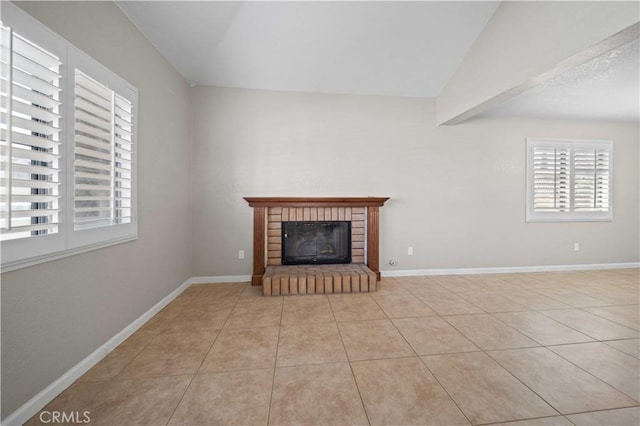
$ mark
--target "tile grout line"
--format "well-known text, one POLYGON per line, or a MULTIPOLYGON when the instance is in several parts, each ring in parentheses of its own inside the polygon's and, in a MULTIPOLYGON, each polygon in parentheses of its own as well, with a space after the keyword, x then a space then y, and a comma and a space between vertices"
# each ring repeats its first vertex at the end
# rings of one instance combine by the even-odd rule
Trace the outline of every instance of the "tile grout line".
MULTIPOLYGON (((624 351, 610 344, 609 343, 609 342, 616 341, 635 340, 637 340, 632 338, 633 339, 617 339, 601 341, 601 342, 605 344, 609 347, 614 349, 621 353, 628 355, 635 359, 640 360, 640 358, 639 358, 624 351)), ((638 343, 640 344, 640 340, 638 343)))
MULTIPOLYGON (((352 375, 353 380, 360 399, 361 405, 366 418, 369 425, 371 425, 371 422, 361 391, 354 373, 352 365, 351 366, 352 361, 348 357, 347 353, 347 364, 352 375)), ((338 327, 338 332, 340 336, 343 345, 344 347, 344 342, 343 342, 341 333, 338 327)), ((345 352, 346 354, 346 347, 345 352)))
POLYGON ((609 321, 629 329, 635 331, 640 334, 640 330, 637 330, 629 326, 618 321, 607 318, 599 314, 592 312, 591 312, 586 309, 602 308, 623 307, 636 306, 640 306, 640 305, 636 304, 630 304, 626 305, 621 305, 601 306, 589 307, 579 308, 582 310, 590 314, 609 321))
MULTIPOLYGON (((552 416, 536 417, 528 418, 524 419, 520 419, 513 421, 506 421, 508 422, 512 422, 516 423, 521 422, 525 422, 531 420, 537 420, 552 419, 558 417, 560 417, 568 421, 571 425, 575 425, 576 424, 572 422, 564 415, 560 414, 559 416, 557 415, 552 416)), ((473 426, 485 426, 502 425, 505 423, 501 421, 497 421, 499 422, 480 423, 473 426)))
MULTIPOLYGON (((482 349, 482 353, 488 357, 505 371, 519 382, 526 388, 530 391, 551 408, 556 411, 556 413, 562 416, 564 414, 548 401, 540 395, 533 389, 522 380, 509 370, 500 363, 499 361, 492 357, 489 351, 482 349)), ((511 349, 501 349, 504 350, 510 350, 525 349, 529 348, 513 348, 511 349)), ((515 420, 509 420, 512 421, 517 421, 515 420)))
POLYGON ((608 412, 613 411, 619 410, 636 408, 640 408, 640 404, 631 406, 623 407, 619 407, 609 408, 598 410, 590 410, 572 413, 570 413, 563 416, 565 416, 578 415, 592 413, 608 412))
MULTIPOLYGON (((607 318, 600 318, 605 320, 628 329, 634 332, 638 337, 625 337, 614 339, 601 339, 584 331, 580 331, 573 326, 562 321, 554 318, 544 313, 553 310, 548 310, 546 311, 539 311, 540 314, 567 327, 571 329, 595 340, 595 341, 614 340, 623 340, 636 338, 640 338, 640 332, 606 319, 607 318)), ((597 316, 587 311, 585 311, 581 308, 575 308, 559 309, 553 309, 556 310, 578 310, 586 313, 592 315, 597 316)))
MULTIPOLYGON (((222 332, 234 309, 238 302, 239 296, 238 296, 222 327, 218 332, 212 341, 209 347, 195 372, 192 376, 186 388, 176 406, 169 417, 165 425, 169 425, 169 424, 175 415, 176 412, 182 403, 189 389, 191 388, 193 381, 198 374, 205 360, 222 332)), ((197 297, 192 297, 193 301, 197 297)), ((188 305, 191 303, 187 303, 188 305)))
POLYGON ((362 408, 366 418, 368 424, 371 425, 371 421, 359 386, 352 366, 349 357, 339 325, 338 321, 335 317, 335 313, 329 297, 329 302, 330 308, 334 317, 337 331, 344 351, 347 363, 351 372, 354 383, 359 396, 362 408))
MULTIPOLYGON (((470 424, 475 425, 467 416, 446 388, 440 381, 436 375, 428 366, 423 358, 415 352, 422 363, 427 369, 456 406, 469 422, 470 424)), ((479 349, 478 351, 468 352, 461 352, 464 353, 475 353, 480 352, 488 356, 485 350, 458 329, 443 317, 446 315, 437 314, 437 316, 451 326, 455 330, 470 341, 475 346, 479 349)), ((446 355, 448 354, 433 354, 431 355, 427 355, 424 357, 446 355)), ((481 307, 471 304, 484 312, 482 315, 487 314, 481 307)), ((500 367, 504 369, 513 376, 513 374, 500 365, 500 367)), ((505 420, 508 421, 518 421, 523 419, 515 419, 513 420, 505 420)), ((555 410, 555 407, 552 406, 545 401, 549 406, 555 410)), ((462 315, 474 315, 472 314, 459 314, 462 315)), ((518 379, 525 387, 528 387, 518 379)), ((465 299, 459 296, 458 297, 464 300, 465 299)), ((410 345, 414 351, 416 350, 410 345)), ((403 337, 402 333, 398 330, 403 337)), ((504 420, 500 421, 504 423, 504 420)), ((494 359, 490 357, 490 359, 494 359)))
MULTIPOLYGON (((548 298, 568 306, 567 308, 539 309, 528 309, 524 311, 486 312, 490 314, 495 313, 524 312, 529 312, 531 311, 540 313, 550 319, 568 327, 586 336, 599 341, 596 337, 587 334, 571 326, 553 318, 543 314, 544 311, 577 309, 601 318, 634 331, 639 332, 639 330, 636 330, 628 326, 601 316, 588 311, 585 309, 594 308, 602 308, 622 306, 634 306, 638 304, 622 304, 589 306, 585 307, 579 307, 553 297, 544 293, 537 287, 532 288, 524 287, 520 287, 527 291, 531 291, 540 296, 548 298)), ((597 300, 600 300, 588 294, 580 292, 579 290, 569 290, 597 300)), ((544 284, 544 281, 535 278, 539 283, 544 284)), ((600 302, 604 303, 606 302, 602 301, 600 302)), ((506 297, 509 298, 508 294, 506 297)))
MULTIPOLYGON (((510 374, 537 396, 562 416, 572 415, 577 413, 568 413, 566 414, 562 412, 539 394, 506 367, 500 363, 500 361, 491 356, 491 352, 510 351, 529 349, 537 349, 535 348, 513 348, 509 349, 498 349, 490 351, 482 351, 503 369, 510 374)), ((545 346, 538 347, 545 349, 555 355, 560 357, 571 364, 590 375, 597 380, 605 384, 612 389, 628 397, 628 395, 620 391, 612 385, 597 377, 585 370, 581 367, 566 359, 545 346)), ((638 405, 628 405, 630 406, 617 407, 606 409, 609 410, 613 410, 621 408, 626 408, 635 407, 638 405)), ((602 411, 604 410, 595 410, 592 412, 602 411)), ((597 342, 586 342, 589 343, 599 343, 597 342)))
MULTIPOLYGON (((428 367, 416 350, 397 327, 393 320, 385 313, 387 316, 389 321, 399 334, 404 340, 414 353, 417 358, 420 362, 427 370, 431 375, 440 387, 447 395, 459 411, 465 418, 469 423, 469 424, 473 424, 451 395, 448 390, 444 387, 440 381, 436 376, 428 367)), ((412 295, 417 298, 416 296, 412 294, 409 290, 405 288, 412 295)), ((432 308, 432 311, 438 315, 432 308)), ((425 305, 427 304, 423 302, 425 305)))
MULTIPOLYGON (((505 321, 498 318, 493 315, 493 312, 488 314, 495 320, 503 324, 508 327, 513 329, 524 336, 537 343, 541 347, 545 347, 549 346, 542 343, 542 342, 531 336, 525 332, 520 330, 509 324, 505 321)), ((551 318, 544 316, 551 320, 556 322, 561 325, 565 325, 556 321, 551 318)), ((592 338, 576 330, 573 330, 585 336, 585 337, 592 338)), ((499 313, 511 313, 509 312, 496 312, 499 313)), ((519 349, 517 348, 507 348, 510 349, 519 349)), ((533 311, 524 311, 527 312, 535 312, 533 311)), ((577 342, 582 344, 583 342, 577 342)), ((493 349, 496 350, 501 350, 499 349, 493 349)), ((589 342, 584 342, 585 343, 589 342)))
MULTIPOLYGON (((543 398, 535 392, 521 380, 490 356, 485 350, 472 340, 466 335, 459 330, 451 323, 441 316, 444 321, 464 336, 480 349, 480 352, 487 356, 496 363, 509 374, 513 377, 524 386, 559 414, 562 415, 556 408, 543 398)), ((470 423, 473 424, 463 411, 460 408, 457 403, 442 384, 440 382, 437 377, 429 368, 424 360, 420 357, 419 357, 422 362, 425 366, 431 373, 441 386, 447 393, 451 399, 465 416, 470 423)), ((515 419, 511 420, 502 420, 502 422, 509 421, 517 421, 522 419, 515 419)), ((490 315, 486 311, 485 314, 490 315)), ((478 353, 476 352, 468 352, 471 353, 478 353)), ((440 356, 439 355, 431 355, 434 356, 440 356)))
MULTIPOLYGON (((567 358, 561 354, 556 352, 549 348, 545 347, 548 350, 557 356, 558 356, 581 370, 593 377, 599 381, 605 384, 612 389, 628 397, 636 402, 636 404, 640 404, 640 400, 637 399, 629 395, 625 392, 613 385, 607 382, 603 379, 599 377, 567 358)), ((605 344, 599 340, 598 342, 587 342, 584 344, 591 344, 596 343, 605 344)), ((558 346, 570 346, 568 345, 555 345, 558 346)))
MULTIPOLYGON (((535 288, 530 290, 538 294, 552 299, 560 303, 562 303, 572 307, 572 308, 581 309, 585 307, 580 307, 559 299, 558 296, 554 297, 554 295, 550 295, 542 293, 542 292, 539 288, 535 288)), ((618 306, 615 304, 612 305, 595 297, 588 295, 590 294, 583 293, 577 290, 569 289, 567 291, 572 291, 580 295, 592 298, 599 301, 604 304, 600 305, 590 306, 586 306, 586 308, 593 307, 603 307, 618 306)), ((567 290, 565 287, 564 290, 567 290)))
MULTIPOLYGON (((416 355, 422 364, 427 370, 453 403, 460 412, 471 425, 473 425, 473 423, 457 402, 442 383, 438 377, 429 367, 422 357, 444 355, 451 355, 449 354, 420 355, 398 328, 392 320, 390 321, 416 355)), ((432 308, 425 302, 417 296, 409 289, 405 289, 412 295, 417 298, 434 312, 435 315, 429 316, 439 318, 450 326, 468 340, 478 349, 477 351, 461 352, 456 353, 473 353, 482 352, 482 349, 474 342, 443 318, 443 315, 439 314, 436 310, 432 308)), ((469 315, 467 314, 459 314, 462 315, 469 315)), ((428 317, 422 317, 425 318, 430 318, 428 317)))
MULTIPOLYGON (((484 353, 501 367, 547 404, 562 416, 565 416, 559 410, 548 401, 536 392, 529 386, 521 380, 514 374, 500 363, 498 360, 491 356, 490 351, 481 348, 476 344, 481 350, 484 353)), ((532 340, 540 345, 539 347, 543 348, 567 361, 601 382, 605 383, 609 387, 622 394, 628 396, 626 393, 622 392, 612 385, 599 378, 563 357, 531 337, 532 340)), ((526 337, 528 336, 498 319, 493 317, 490 313, 486 313, 496 320, 512 328, 526 337)), ((496 349, 491 351, 529 349, 525 347, 526 348, 518 348, 496 349)), ((459 330, 452 324, 447 321, 451 326, 468 338, 466 335, 459 330)), ((573 329, 573 327, 570 327, 558 321, 557 322, 573 329)), ((545 315, 545 317, 555 321, 555 320, 545 315)), ((597 343, 595 342, 583 342, 586 343, 597 343)), ((597 342, 602 343, 599 339, 597 342)), ((446 317, 442 319, 446 321, 446 317)), ((589 337, 594 338, 594 337, 586 335, 589 337)), ((579 332, 579 331, 574 329, 575 331, 579 332)), ((547 295, 542 294, 543 296, 547 295)), ((581 334, 585 333, 580 332, 581 334)))
MULTIPOLYGON (((389 321, 399 334, 404 340, 414 353, 417 358, 420 362, 427 370, 453 403, 459 411, 467 420, 471 424, 472 424, 471 420, 467 416, 458 404, 436 376, 428 367, 416 350, 397 327, 393 320, 385 313, 387 316, 389 321)), ((405 288, 410 294, 417 298, 411 291, 405 288)), ((424 304, 431 309, 428 305, 418 298, 424 304)), ((433 309, 431 310, 437 315, 439 315, 433 309)), ((475 343, 471 342, 476 346, 475 343)))
POLYGON ((272 383, 271 390, 269 398, 269 403, 267 413, 267 425, 271 424, 271 409, 273 402, 273 396, 275 384, 275 379, 276 371, 278 367, 277 365, 279 349, 279 345, 282 326, 282 321, 284 309, 285 300, 283 296, 282 303, 280 315, 280 319, 278 327, 278 335, 276 343, 276 355, 274 361, 272 377, 272 383))

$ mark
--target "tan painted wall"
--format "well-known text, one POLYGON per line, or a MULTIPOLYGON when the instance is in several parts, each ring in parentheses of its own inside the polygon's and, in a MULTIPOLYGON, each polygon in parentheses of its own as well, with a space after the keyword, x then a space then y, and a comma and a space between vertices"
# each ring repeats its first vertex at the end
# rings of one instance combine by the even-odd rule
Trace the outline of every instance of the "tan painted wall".
POLYGON ((139 88, 139 240, 8 273, 2 275, 2 418, 7 416, 171 292, 191 276, 191 258, 189 116, 189 86, 143 37, 113 2, 43 2, 27 2, 19 6, 139 88))
POLYGON ((194 210, 194 276, 251 274, 252 213, 242 196, 391 196, 391 200, 381 209, 381 266, 382 270, 555 265, 638 261, 638 191, 638 124, 496 119, 474 119, 457 126, 436 127, 435 100, 368 96, 328 95, 198 87, 192 89, 194 124, 193 202, 194 210), (614 221, 606 223, 525 223, 525 137, 547 137, 613 139, 615 146, 614 221), (238 260, 238 249, 246 250, 245 260, 238 260), (581 252, 573 252, 573 242, 580 242, 581 252), (414 247, 414 256, 407 256, 407 246, 414 247), (390 258, 399 261, 394 269, 388 264, 390 258))

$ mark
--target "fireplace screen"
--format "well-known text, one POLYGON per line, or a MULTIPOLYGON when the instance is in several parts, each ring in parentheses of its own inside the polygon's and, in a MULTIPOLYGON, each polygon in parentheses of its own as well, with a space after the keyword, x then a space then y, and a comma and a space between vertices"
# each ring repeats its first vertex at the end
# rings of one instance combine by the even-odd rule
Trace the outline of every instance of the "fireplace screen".
POLYGON ((291 221, 282 223, 282 264, 286 265, 299 264, 324 264, 351 263, 351 221, 329 221, 311 222, 291 221))

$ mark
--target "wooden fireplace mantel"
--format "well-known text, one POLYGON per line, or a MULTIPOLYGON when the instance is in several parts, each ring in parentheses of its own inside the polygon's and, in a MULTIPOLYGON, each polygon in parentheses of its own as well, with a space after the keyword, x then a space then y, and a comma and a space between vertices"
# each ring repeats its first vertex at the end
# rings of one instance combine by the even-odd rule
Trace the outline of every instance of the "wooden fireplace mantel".
POLYGON ((272 207, 367 207, 367 265, 376 275, 380 281, 379 260, 379 210, 390 197, 243 197, 254 210, 253 249, 253 266, 252 285, 261 285, 265 270, 266 214, 266 209, 272 207))
POLYGON ((390 197, 244 197, 251 207, 342 207, 381 207, 390 197))

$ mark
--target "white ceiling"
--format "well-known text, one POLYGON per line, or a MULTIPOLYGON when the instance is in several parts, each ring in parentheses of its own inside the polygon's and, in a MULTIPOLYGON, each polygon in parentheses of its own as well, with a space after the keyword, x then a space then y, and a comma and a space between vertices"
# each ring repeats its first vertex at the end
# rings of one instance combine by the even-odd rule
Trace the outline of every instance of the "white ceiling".
POLYGON ((465 53, 478 36, 500 2, 228 2, 208 1, 200 2, 180 1, 158 2, 118 1, 120 7, 155 46, 191 84, 202 85, 293 91, 425 97, 436 97, 460 63, 465 53))
MULTIPOLYGON (((269 1, 244 2, 234 1, 116 1, 119 6, 150 41, 192 85, 201 85, 291 91, 422 97, 437 97, 498 6, 500 1, 415 1, 297 1, 291 2, 269 1)), ((541 118, 638 120, 640 104, 638 42, 635 41, 525 92, 482 114, 486 116, 508 116, 541 118)))

